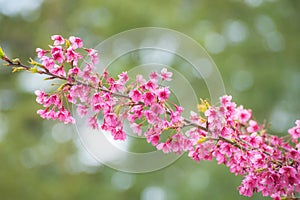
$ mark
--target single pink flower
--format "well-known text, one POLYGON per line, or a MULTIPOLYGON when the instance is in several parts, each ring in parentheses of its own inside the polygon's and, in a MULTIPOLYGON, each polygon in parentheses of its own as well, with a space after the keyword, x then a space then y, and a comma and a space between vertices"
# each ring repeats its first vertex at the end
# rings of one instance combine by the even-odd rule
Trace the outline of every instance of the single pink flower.
POLYGON ((296 126, 294 127, 289 129, 288 132, 291 136, 293 140, 293 142, 297 143, 298 142, 298 138, 300 138, 300 120, 298 120, 295 122, 296 126))
POLYGON ((49 52, 46 50, 44 50, 40 48, 36 48, 37 56, 37 57, 41 59, 44 55, 45 57, 46 52, 47 53, 49 52))
POLYGON ((145 116, 149 124, 154 124, 155 123, 157 119, 157 115, 151 111, 149 110, 145 110, 144 112, 144 116, 145 116))
POLYGON ((36 90, 35 93, 37 97, 36 98, 36 102, 40 104, 44 104, 48 98, 47 99, 48 96, 44 91, 40 90, 36 90))
POLYGON ((81 38, 72 36, 68 38, 70 39, 69 40, 73 49, 75 49, 83 47, 83 40, 82 42, 81 38))
POLYGON ((80 72, 81 74, 81 70, 77 67, 75 67, 71 68, 68 72, 68 75, 74 75, 75 76, 79 74, 80 72))
POLYGON ((47 100, 43 103, 44 107, 48 107, 52 105, 54 105, 56 107, 61 108, 62 106, 62 102, 58 95, 56 94, 52 94, 54 95, 50 95, 47 100))
POLYGON ((152 134, 154 135, 146 136, 147 140, 147 142, 152 144, 154 146, 158 145, 158 143, 160 139, 159 134, 152 134))
POLYGON ((190 111, 190 120, 195 123, 198 123, 200 119, 200 118, 197 114, 196 112, 192 111, 190 111))
POLYGON ((147 92, 143 95, 145 96, 143 97, 145 105, 150 105, 155 101, 155 97, 151 92, 147 92))
POLYGON ((151 81, 149 81, 144 85, 145 89, 150 90, 148 91, 154 92, 155 90, 158 86, 156 83, 150 80, 151 81))
POLYGON ((54 110, 54 108, 53 108, 49 111, 48 112, 46 118, 46 119, 50 119, 55 120, 57 119, 57 114, 54 110))
POLYGON ((51 49, 52 58, 59 63, 63 63, 65 58, 64 55, 63 50, 62 52, 62 47, 60 46, 51 46, 50 45, 51 49))
POLYGON ((172 72, 168 72, 166 68, 164 68, 161 70, 161 74, 160 75, 162 79, 167 81, 171 81, 171 78, 173 73, 172 72))
POLYGON ((126 82, 130 79, 129 78, 127 74, 127 72, 122 72, 122 73, 118 75, 119 80, 123 85, 127 83, 126 82))
POLYGON ((166 87, 162 87, 164 88, 159 88, 161 89, 156 90, 156 95, 157 93, 158 99, 162 102, 163 102, 168 99, 168 98, 170 94, 170 92, 168 88, 166 87))
POLYGON ((136 74, 136 83, 137 85, 141 85, 145 84, 146 80, 144 79, 142 75, 138 74, 137 76, 136 74))
POLYGON ((98 129, 99 126, 97 120, 97 116, 96 115, 94 116, 89 118, 88 121, 89 126, 93 128, 94 129, 98 129))
POLYGON ((144 113, 143 108, 143 106, 141 105, 137 105, 133 106, 130 110, 131 113, 132 111, 132 114, 134 117, 135 118, 141 119, 142 118, 144 113))
POLYGON ((69 63, 73 62, 71 63, 75 66, 77 66, 78 62, 78 60, 82 58, 82 55, 74 51, 75 50, 71 47, 70 46, 67 50, 66 57, 68 63, 69 63))
POLYGON ((58 76, 65 77, 66 75, 66 73, 63 66, 59 66, 55 64, 54 66, 50 71, 51 73, 58 76))
POLYGON ((134 133, 135 133, 139 136, 143 135, 142 134, 142 127, 141 129, 142 124, 131 123, 130 126, 133 132, 134 133))
POLYGON ((54 67, 55 63, 53 58, 50 58, 46 56, 44 56, 41 58, 42 62, 43 67, 44 66, 49 70, 50 70, 54 67))
POLYGON ((151 80, 156 83, 157 82, 159 78, 159 75, 156 71, 152 71, 154 72, 151 72, 149 76, 150 80, 151 80))
POLYGON ((37 114, 39 114, 41 118, 46 119, 47 118, 48 108, 47 108, 43 110, 41 109, 40 108, 37 112, 37 114))
POLYGON ((136 103, 142 100, 143 95, 137 90, 135 89, 136 90, 131 90, 129 94, 129 96, 132 100, 132 101, 136 103))
POLYGON ((88 107, 80 104, 77 105, 77 109, 76 109, 78 114, 79 114, 80 117, 86 116, 88 113, 88 107))
POLYGON ((64 38, 60 35, 55 35, 51 36, 51 39, 54 40, 54 45, 61 45, 65 43, 65 42, 64 38))
POLYGON ((124 131, 122 129, 118 128, 117 129, 113 129, 111 132, 114 138, 114 140, 125 140, 126 139, 126 135, 124 131))
POLYGON ((161 114, 165 113, 165 109, 159 104, 157 103, 153 103, 150 107, 150 111, 157 115, 161 115, 161 114))
POLYGON ((231 101, 232 100, 232 96, 229 96, 225 95, 221 97, 220 98, 220 102, 222 106, 226 107, 231 101))
POLYGON ((247 127, 247 132, 251 133, 256 132, 260 129, 259 128, 258 123, 254 120, 250 120, 249 123, 249 127, 247 127))
POLYGON ((99 61, 98 54, 97 50, 93 49, 86 49, 91 60, 92 64, 94 64, 94 65, 98 63, 99 61))
POLYGON ((171 150, 171 146, 169 140, 167 142, 158 144, 156 147, 158 150, 162 150, 165 154, 170 152, 171 150))
POLYGON ((249 110, 243 109, 243 106, 241 106, 237 108, 237 116, 240 123, 244 124, 252 117, 252 113, 251 110, 249 110))

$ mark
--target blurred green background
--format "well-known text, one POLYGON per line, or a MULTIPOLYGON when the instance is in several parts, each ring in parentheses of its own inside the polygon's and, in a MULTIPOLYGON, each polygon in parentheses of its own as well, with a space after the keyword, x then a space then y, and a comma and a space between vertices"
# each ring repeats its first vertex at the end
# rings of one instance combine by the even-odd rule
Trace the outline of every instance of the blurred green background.
MULTIPOLYGON (((221 72, 227 93, 232 95, 237 103, 252 109, 257 120, 261 122, 265 119, 272 124, 270 131, 275 134, 284 135, 287 129, 292 126, 295 120, 300 118, 300 1, 296 0, 283 1, 277 0, 212 1, 206 0, 141 1, 137 0, 120 1, 104 0, 0 0, 0 44, 10 57, 20 57, 23 61, 35 56, 35 47, 46 48, 50 41, 50 35, 59 34, 65 36, 74 35, 82 37, 87 47, 93 47, 110 36, 132 28, 152 26, 170 28, 181 32, 193 38, 206 48, 221 72)), ((21 74, 12 74, 9 69, 2 67, 0 71, 0 199, 73 199, 139 199, 143 200, 208 199, 266 199, 259 194, 249 198, 241 197, 236 189, 242 179, 231 174, 228 169, 213 162, 203 162, 197 163, 184 156, 170 166, 159 171, 143 174, 128 174, 116 171, 96 162, 81 148, 72 127, 41 120, 35 112, 40 108, 36 103, 32 90, 40 88, 40 83, 32 80, 37 77, 21 74)), ((192 79, 194 88, 198 83, 192 79)))

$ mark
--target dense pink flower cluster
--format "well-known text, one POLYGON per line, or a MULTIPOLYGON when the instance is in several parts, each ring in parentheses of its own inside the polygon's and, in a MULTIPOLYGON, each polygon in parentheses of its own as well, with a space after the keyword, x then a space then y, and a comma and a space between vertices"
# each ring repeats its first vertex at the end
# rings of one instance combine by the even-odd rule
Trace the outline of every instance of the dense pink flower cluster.
POLYGON ((254 192, 262 192, 262 196, 270 196, 275 199, 280 199, 280 197, 291 197, 300 192, 300 156, 299 143, 295 146, 291 145, 283 139, 273 135, 269 135, 263 125, 259 125, 256 121, 252 119, 252 115, 251 110, 244 109, 242 106, 237 107, 235 103, 231 102, 231 96, 225 96, 220 98, 220 106, 216 107, 211 107, 204 113, 207 118, 208 128, 205 137, 211 137, 206 142, 198 144, 196 150, 190 155, 197 160, 201 159, 210 159, 214 156, 219 164, 224 164, 229 167, 231 172, 237 175, 241 175, 245 176, 239 189, 240 193, 245 196, 252 196, 254 192))
POLYGON ((54 92, 50 94, 40 90, 36 91, 36 101, 45 107, 37 112, 42 118, 55 120, 57 119, 65 123, 76 123, 70 112, 70 104, 74 105, 79 116, 86 117, 88 125, 95 129, 100 128, 110 132, 115 140, 126 140, 126 134, 123 129, 123 121, 128 120, 134 134, 146 136, 146 141, 165 153, 173 152, 179 154, 186 152, 195 161, 215 159, 219 164, 223 164, 229 167, 231 173, 244 176, 242 183, 238 188, 241 195, 252 196, 254 192, 261 192, 263 196, 269 196, 276 200, 282 197, 293 198, 300 192, 300 120, 296 120, 296 126, 288 130, 291 137, 291 142, 287 141, 280 137, 268 134, 265 125, 260 125, 252 116, 252 111, 234 103, 231 96, 221 96, 219 106, 212 106, 206 101, 202 100, 198 107, 198 112, 191 111, 188 120, 182 116, 183 108, 169 101, 171 93, 169 88, 161 85, 161 81, 171 81, 172 73, 165 68, 158 72, 152 72, 147 79, 138 74, 131 82, 126 71, 113 78, 106 70, 101 74, 95 73, 95 65, 98 61, 97 50, 85 48, 81 39, 73 36, 67 39, 55 34, 50 38, 54 41, 49 50, 36 49, 37 55, 41 62, 40 64, 32 60, 33 68, 28 67, 11 61, 5 56, 1 58, 14 67, 19 65, 22 69, 37 73, 49 75, 49 79, 59 79, 63 81, 59 88, 54 92), (98 117, 103 116, 103 122, 99 123, 98 117), (83 66, 83 70, 78 67, 79 61, 83 66), (85 55, 90 59, 83 59, 85 55))

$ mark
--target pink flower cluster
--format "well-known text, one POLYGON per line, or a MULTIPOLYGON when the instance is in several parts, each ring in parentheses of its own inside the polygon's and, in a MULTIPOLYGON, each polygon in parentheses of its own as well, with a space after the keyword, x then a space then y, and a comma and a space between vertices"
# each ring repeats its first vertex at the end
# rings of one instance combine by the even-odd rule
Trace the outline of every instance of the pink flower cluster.
MULTIPOLYGON (((288 132, 291 136, 292 137, 292 141, 297 144, 299 143, 299 140, 298 140, 300 137, 300 120, 298 120, 295 122, 296 126, 288 130, 288 132)), ((300 145, 296 146, 300 149, 300 145)))
MULTIPOLYGON (((231 173, 245 176, 239 189, 240 193, 245 196, 252 196, 254 192, 262 192, 262 196, 270 196, 275 199, 280 199, 280 197, 291 197, 300 192, 300 156, 299 143, 295 146, 291 145, 283 139, 273 135, 269 135, 264 127, 253 120, 251 110, 244 109, 242 106, 237 107, 235 103, 231 102, 231 96, 224 96, 220 98, 220 107, 211 107, 204 113, 207 118, 208 130, 204 136, 211 138, 204 142, 196 145, 196 150, 189 153, 195 160, 208 159, 215 157, 219 164, 224 164, 230 168, 231 173)), ((299 119, 296 126, 288 131, 292 134, 293 139, 296 139, 297 127, 299 130, 299 119)))
MULTIPOLYGON (((95 73, 95 65, 98 61, 97 50, 85 48, 81 39, 73 36, 67 39, 59 35, 55 35, 50 38, 54 41, 49 50, 36 49, 37 55, 41 63, 33 62, 34 67, 39 68, 34 71, 29 67, 22 68, 29 71, 48 75, 50 79, 59 79, 64 81, 55 92, 50 94, 40 90, 36 91, 36 101, 46 107, 37 112, 42 118, 55 120, 57 119, 65 123, 76 123, 69 110, 70 104, 74 105, 79 116, 87 118, 87 123, 94 129, 100 128, 110 132, 115 140, 126 140, 126 134, 123 129, 123 121, 128 120, 134 134, 146 136, 146 141, 165 153, 173 152, 179 154, 186 152, 195 161, 215 159, 220 164, 224 164, 229 168, 231 173, 244 176, 242 183, 238 188, 241 195, 252 196, 254 192, 261 192, 263 196, 269 196, 276 200, 281 197, 294 198, 296 194, 300 192, 300 120, 296 120, 296 126, 288 130, 293 142, 286 141, 278 136, 268 134, 265 125, 260 125, 252 116, 252 111, 234 103, 231 96, 220 97, 220 106, 212 106, 206 101, 202 101, 198 108, 199 112, 191 111, 188 120, 182 116, 183 108, 169 101, 171 93, 169 88, 161 85, 161 81, 171 81, 172 73, 165 68, 158 72, 152 72, 147 79, 138 74, 131 83, 126 71, 113 78, 106 70, 101 74, 95 73), (101 125, 98 120, 99 116, 104 117, 101 125), (82 62, 83 70, 78 67, 78 62, 82 62), (84 55, 88 57, 88 61, 83 60, 84 55)), ((13 63, 5 57, 6 61, 13 63)))

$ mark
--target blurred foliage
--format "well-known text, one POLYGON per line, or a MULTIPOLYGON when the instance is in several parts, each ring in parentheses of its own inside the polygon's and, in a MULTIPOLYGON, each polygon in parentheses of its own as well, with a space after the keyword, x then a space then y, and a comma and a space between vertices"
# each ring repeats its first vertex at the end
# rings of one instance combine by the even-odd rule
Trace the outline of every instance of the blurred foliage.
MULTIPOLYGON (((92 47, 110 36, 132 28, 154 26, 169 28, 182 32, 199 42, 207 49, 221 72, 228 94, 232 94, 236 102, 252 109, 256 118, 261 122, 265 119, 272 124, 271 131, 277 134, 285 134, 286 129, 292 126, 296 118, 300 118, 300 55, 300 42, 299 38, 300 26, 300 1, 294 0, 287 1, 273 0, 251 0, 213 1, 205 0, 141 1, 137 0, 125 1, 99 0, 36 0, 8 1, 0 0, 0 44, 10 57, 19 57, 23 60, 35 57, 35 47, 46 48, 50 42, 49 37, 54 34, 60 34, 65 36, 74 35, 82 37, 88 46, 92 47)), ((39 107, 34 101, 34 95, 23 85, 30 85, 30 79, 22 79, 22 74, 11 74, 10 70, 2 67, 0 71, 0 186, 0 199, 70 199, 74 200, 81 199, 203 199, 248 199, 239 195, 236 189, 242 179, 231 174, 228 169, 213 162, 202 162, 198 164, 184 156, 167 168, 155 172, 143 174, 129 174, 118 172, 107 167, 95 165, 81 150, 72 127, 64 127, 51 122, 41 120, 35 113, 39 107)), ((191 79, 194 89, 198 86, 197 80, 191 79)), ((259 195, 249 199, 267 199, 259 195)), ((32 87, 40 88, 38 84, 32 87)))

